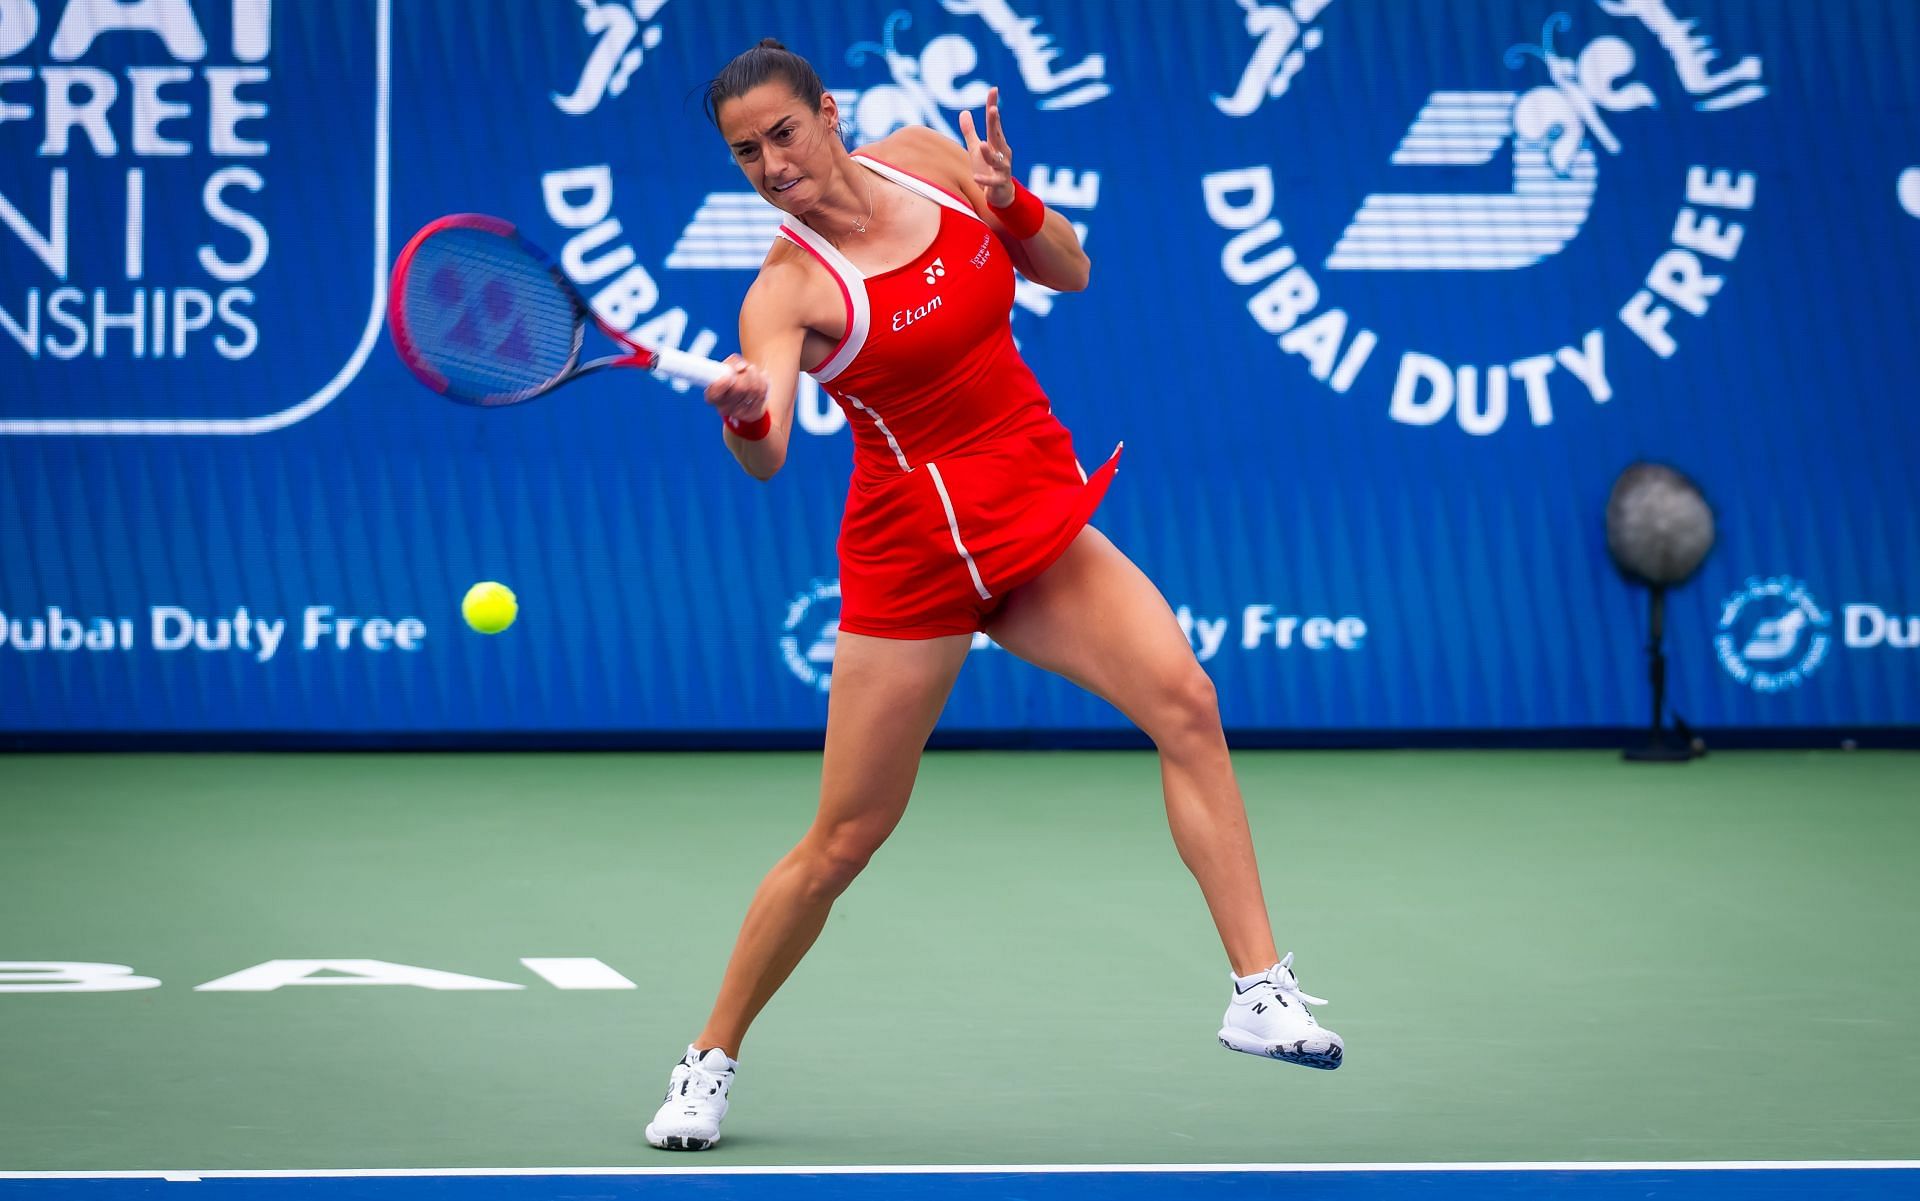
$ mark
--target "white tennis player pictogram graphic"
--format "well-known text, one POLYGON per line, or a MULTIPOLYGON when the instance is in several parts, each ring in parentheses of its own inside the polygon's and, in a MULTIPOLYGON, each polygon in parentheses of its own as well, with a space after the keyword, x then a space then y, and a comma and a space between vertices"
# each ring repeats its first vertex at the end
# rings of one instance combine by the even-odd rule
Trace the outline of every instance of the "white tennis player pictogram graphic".
POLYGON ((609 98, 623 95, 644 59, 646 51, 657 48, 664 38, 660 25, 650 23, 668 0, 632 0, 628 3, 577 0, 586 32, 597 40, 572 91, 564 96, 557 92, 552 95, 554 106, 573 117, 591 113, 609 98))

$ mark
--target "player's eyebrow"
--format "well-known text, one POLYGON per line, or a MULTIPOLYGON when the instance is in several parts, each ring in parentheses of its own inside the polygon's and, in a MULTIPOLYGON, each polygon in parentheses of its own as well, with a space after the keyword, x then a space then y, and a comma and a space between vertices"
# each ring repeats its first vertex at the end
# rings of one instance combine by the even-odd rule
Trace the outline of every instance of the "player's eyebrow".
MULTIPOLYGON (((761 133, 761 137, 770 137, 777 132, 781 127, 795 119, 791 113, 780 117, 761 133)), ((749 148, 752 144, 751 139, 742 139, 732 143, 733 148, 738 149, 749 148)))

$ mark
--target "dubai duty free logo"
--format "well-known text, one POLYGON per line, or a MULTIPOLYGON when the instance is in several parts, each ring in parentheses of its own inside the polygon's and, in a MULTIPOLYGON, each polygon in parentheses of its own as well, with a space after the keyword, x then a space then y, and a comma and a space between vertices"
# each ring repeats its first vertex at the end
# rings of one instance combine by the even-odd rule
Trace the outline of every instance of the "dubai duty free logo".
POLYGON ((258 0, 176 0, 110 4, 84 0, 0 0, 0 212, 0 407, 0 435, 241 435, 267 433, 297 423, 331 403, 359 373, 378 340, 386 286, 391 0, 343 0, 325 38, 289 4, 258 0), (304 132, 324 123, 334 136, 314 139, 304 132))
POLYGON ((1766 578, 1753 578, 1723 602, 1714 644, 1719 663, 1735 680, 1759 693, 1774 693, 1797 687, 1825 661, 1831 646, 1831 613, 1821 609, 1802 581, 1785 575, 1766 578))
POLYGON ((818 692, 828 693, 839 627, 841 592, 840 582, 816 580, 787 604, 779 645, 782 658, 795 677, 818 692))
MULTIPOLYGON (((811 59, 837 101, 853 147, 872 142, 907 125, 924 125, 958 141, 957 113, 984 107, 989 85, 997 82, 1015 143, 1042 144, 1047 116, 1098 104, 1110 95, 1104 54, 1075 44, 1031 12, 1034 0, 938 0, 895 9, 868 37, 811 59)), ((720 335, 662 296, 667 271, 696 289, 703 273, 758 270, 774 238, 782 215, 731 172, 720 189, 669 197, 683 208, 665 213, 630 213, 637 229, 663 227, 681 231, 662 255, 631 242, 621 219, 621 179, 607 161, 578 157, 542 170, 541 205, 556 229, 563 267, 602 318, 641 341, 710 356, 720 350, 720 335)), ((668 50, 686 22, 699 20, 699 6, 665 0, 544 0, 553 18, 573 25, 582 58, 579 70, 552 85, 544 102, 563 116, 551 145, 579 144, 596 157, 630 139, 636 114, 668 95, 675 113, 695 79, 656 80, 649 100, 635 101, 652 72, 670 70, 668 50)), ((1026 152, 1022 168, 1028 188, 1072 219, 1083 238, 1100 193, 1101 172, 1078 161, 1060 165, 1026 152)), ((804 374, 796 398, 796 427, 807 434, 832 435, 845 427, 844 413, 804 374)), ((1016 282, 1016 307, 1035 319, 1052 312, 1056 293, 1022 278, 1016 282)), ((698 143, 691 162, 715 161, 713 134, 703 127, 688 132, 698 143)), ((729 312, 714 325, 730 331, 735 319, 729 312)))
MULTIPOLYGON (((1762 60, 1749 54, 1728 62, 1701 23, 1674 10, 1690 0, 1569 0, 1536 31, 1518 30, 1499 54, 1467 55, 1413 108, 1387 161, 1394 187, 1358 196, 1340 234, 1318 246, 1296 245, 1283 235, 1291 199, 1277 184, 1271 161, 1211 171, 1200 182, 1207 215, 1227 235, 1219 263, 1258 328, 1337 396, 1377 376, 1393 421, 1422 428, 1452 420, 1468 435, 1487 436, 1522 418, 1536 428, 1552 424, 1557 406, 1611 401, 1608 353, 1623 335, 1665 361, 1674 355, 1723 290, 1746 233, 1740 217, 1755 205, 1759 180, 1739 162, 1715 161, 1710 121, 1768 96, 1762 60), (1648 267, 1626 295, 1598 296, 1575 285, 1551 293, 1580 323, 1470 361, 1381 323, 1391 314, 1347 309, 1362 278, 1411 294, 1395 311, 1430 309, 1454 282, 1489 273, 1514 273, 1512 313, 1538 310, 1543 286, 1523 275, 1569 253, 1620 256, 1633 248, 1581 237, 1614 164, 1633 156, 1654 122, 1685 122, 1696 160, 1674 170, 1668 202, 1645 219, 1648 267)), ((1366 53, 1357 30, 1344 43, 1327 24, 1342 13, 1334 0, 1237 0, 1251 44, 1238 80, 1211 95, 1222 121, 1272 123, 1289 132, 1341 121, 1340 109, 1291 107, 1286 100, 1326 55, 1366 53)))

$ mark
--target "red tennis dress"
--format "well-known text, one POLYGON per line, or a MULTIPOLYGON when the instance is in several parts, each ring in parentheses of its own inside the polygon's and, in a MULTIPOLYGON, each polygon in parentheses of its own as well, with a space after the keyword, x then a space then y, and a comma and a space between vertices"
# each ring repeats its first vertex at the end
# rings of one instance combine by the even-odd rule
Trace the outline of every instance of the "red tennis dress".
POLYGON ((789 216, 778 233, 814 256, 839 283, 847 309, 847 335, 810 373, 844 410, 854 437, 854 466, 839 542, 843 631, 897 639, 920 639, 980 631, 1012 590, 1055 562, 1090 519, 1116 471, 1120 448, 1089 477, 1076 460, 1070 436, 1014 344, 1010 324, 1015 274, 1004 248, 966 201, 927 181, 864 155, 854 155, 859 164, 941 207, 937 234, 925 252, 901 267, 867 277, 819 233, 789 216))

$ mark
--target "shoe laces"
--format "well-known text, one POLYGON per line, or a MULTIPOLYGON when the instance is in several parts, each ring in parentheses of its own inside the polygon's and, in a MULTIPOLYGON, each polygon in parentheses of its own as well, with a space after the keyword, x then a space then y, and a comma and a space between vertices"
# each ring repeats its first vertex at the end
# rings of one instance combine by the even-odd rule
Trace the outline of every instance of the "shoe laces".
POLYGON ((1293 953, 1289 951, 1281 961, 1268 970, 1264 977, 1280 995, 1302 1004, 1303 1009, 1308 1005, 1328 1005, 1329 1001, 1304 993, 1300 988, 1296 976, 1292 969, 1293 953))
POLYGON ((683 1059, 674 1072, 668 1098, 690 1096, 701 1099, 719 1094, 729 1073, 711 1071, 703 1067, 699 1062, 683 1059))

